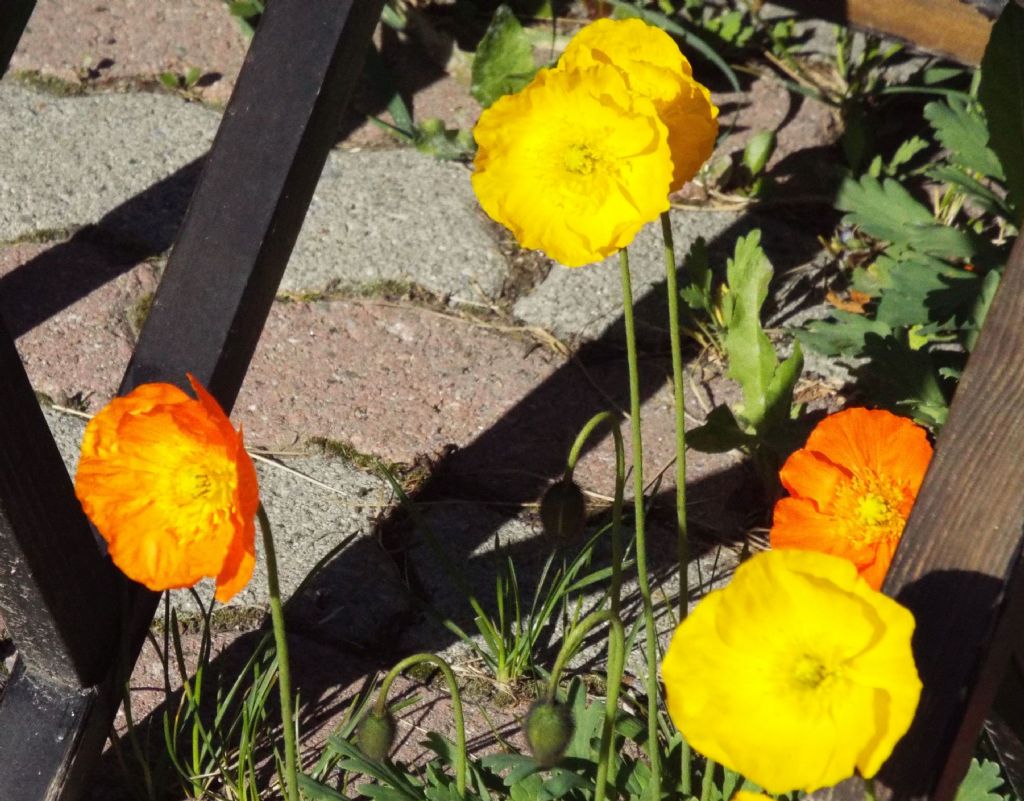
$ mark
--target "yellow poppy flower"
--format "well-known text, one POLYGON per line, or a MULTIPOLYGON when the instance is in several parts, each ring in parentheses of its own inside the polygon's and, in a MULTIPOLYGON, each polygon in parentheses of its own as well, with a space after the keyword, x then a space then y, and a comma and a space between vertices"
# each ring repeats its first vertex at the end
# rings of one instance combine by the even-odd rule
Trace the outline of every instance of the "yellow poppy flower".
POLYGON ((709 594, 677 629, 661 667, 669 713, 681 733, 696 750, 751 779, 773 795, 798 789, 808 792, 837 783, 859 770, 864 777, 873 777, 910 725, 922 690, 910 646, 915 622, 910 612, 891 599, 871 589, 848 560, 818 552, 783 550, 760 553, 739 567, 727 588, 709 594))
POLYGON ((601 19, 583 28, 573 37, 559 61, 557 68, 563 70, 585 69, 601 63, 614 65, 624 72, 633 92, 652 101, 668 130, 674 170, 670 191, 676 191, 692 178, 712 153, 718 131, 718 108, 711 102, 709 90, 692 78, 692 68, 672 38, 662 30, 635 18, 621 20, 601 19))
POLYGON ((156 591, 192 586, 204 577, 216 577, 216 599, 225 603, 249 582, 255 564, 254 519, 259 502, 256 474, 241 438, 213 397, 190 374, 189 379, 198 399, 193 399, 177 387, 163 383, 143 384, 124 397, 115 398, 90 421, 85 432, 74 488, 84 510, 108 544, 110 558, 130 578, 156 591))
POLYGON ((541 250, 566 266, 579 266, 598 261, 628 245, 643 226, 668 209, 668 191, 673 169, 665 127, 650 101, 632 93, 622 72, 613 66, 600 64, 576 71, 541 70, 531 84, 517 94, 503 96, 483 113, 473 132, 478 145, 472 184, 482 207, 489 216, 510 229, 523 247, 541 250))

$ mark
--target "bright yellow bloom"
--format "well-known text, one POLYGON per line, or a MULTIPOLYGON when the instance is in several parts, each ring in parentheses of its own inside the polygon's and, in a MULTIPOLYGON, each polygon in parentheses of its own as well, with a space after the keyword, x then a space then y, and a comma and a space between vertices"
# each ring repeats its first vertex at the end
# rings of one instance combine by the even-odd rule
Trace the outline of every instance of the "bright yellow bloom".
POLYGON ((472 184, 486 214, 510 229, 523 247, 541 250, 566 266, 580 266, 600 260, 628 245, 642 226, 668 209, 668 192, 673 170, 666 130, 650 100, 634 95, 621 71, 604 63, 576 71, 541 70, 531 84, 517 94, 503 96, 483 113, 473 132, 478 145, 472 184))
POLYGON ((869 587, 849 561, 818 552, 785 550, 760 553, 739 567, 727 588, 710 593, 677 629, 662 665, 669 714, 692 747, 776 794, 798 789, 809 792, 851 777, 856 767, 865 778, 874 775, 910 726, 922 690, 910 647, 915 622, 910 612, 891 599, 869 587))
POLYGON ((674 41, 667 33, 638 19, 631 18, 622 20, 601 19, 583 28, 570 42, 558 64, 558 69, 567 70, 584 69, 600 63, 615 65, 626 74, 631 90, 638 95, 651 100, 669 132, 669 144, 674 165, 674 173, 670 191, 676 191, 692 178, 712 153, 718 131, 718 109, 711 101, 708 89, 693 79, 691 66, 674 41))
POLYGON ((192 586, 206 576, 216 577, 216 598, 224 603, 249 581, 255 564, 254 519, 259 502, 255 469, 243 446, 241 433, 236 431, 214 398, 191 375, 187 376, 198 398, 194 400, 174 385, 159 383, 143 384, 124 397, 114 399, 90 421, 85 431, 74 489, 85 511, 107 543, 112 561, 129 577, 155 591, 192 586))
POLYGON ((742 790, 735 792, 732 798, 732 801, 773 801, 772 797, 765 794, 742 790))

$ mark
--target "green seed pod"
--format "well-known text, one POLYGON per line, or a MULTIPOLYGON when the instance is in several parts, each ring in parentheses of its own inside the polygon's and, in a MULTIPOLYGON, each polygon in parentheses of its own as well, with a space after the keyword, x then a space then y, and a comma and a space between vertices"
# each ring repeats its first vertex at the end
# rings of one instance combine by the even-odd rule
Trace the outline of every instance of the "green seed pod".
POLYGON ((586 517, 586 502, 581 488, 570 478, 563 478, 549 486, 541 499, 540 514, 544 532, 550 537, 562 542, 574 542, 582 536, 586 517))
POLYGON ((531 708, 527 716, 525 730, 529 748, 535 760, 543 767, 553 767, 561 760, 573 736, 575 727, 570 710, 565 705, 538 700, 531 708))
POLYGON ((396 728, 394 719, 388 711, 381 715, 372 710, 363 721, 357 732, 357 743, 360 749, 367 758, 374 761, 382 761, 389 753, 395 736, 396 728))

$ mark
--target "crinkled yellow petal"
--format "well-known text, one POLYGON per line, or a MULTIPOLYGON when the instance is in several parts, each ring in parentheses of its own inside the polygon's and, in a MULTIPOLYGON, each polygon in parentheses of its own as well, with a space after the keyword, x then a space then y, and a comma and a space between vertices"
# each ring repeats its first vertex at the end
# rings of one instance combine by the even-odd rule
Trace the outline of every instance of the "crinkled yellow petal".
POLYGON ((559 61, 559 68, 578 69, 592 66, 596 63, 612 64, 630 73, 635 64, 651 65, 678 75, 692 76, 691 66, 673 39, 664 31, 635 18, 615 20, 605 18, 596 21, 581 29, 570 42, 559 61))
POLYGON ((483 113, 474 131, 478 147, 472 183, 484 212, 510 229, 522 246, 541 250, 566 266, 579 266, 598 261, 629 244, 641 227, 668 209, 668 189, 673 171, 665 128, 650 101, 633 96, 622 73, 614 67, 601 65, 569 73, 543 69, 524 91, 501 98, 483 113))
POLYGON ((718 133, 718 108, 712 103, 708 89, 693 79, 690 65, 674 41, 667 33, 638 19, 615 20, 603 19, 584 27, 571 41, 559 61, 557 68, 563 70, 584 69, 599 63, 612 64, 624 72, 633 92, 654 102, 659 115, 669 130, 669 143, 675 170, 669 191, 676 191, 692 178, 711 155, 718 133))
POLYGON ((848 561, 819 553, 790 550, 760 553, 741 566, 728 587, 709 594, 677 629, 662 665, 669 714, 692 747, 776 794, 798 789, 809 791, 833 784, 853 774, 855 769, 874 772, 909 726, 920 690, 910 646, 909 612, 867 586, 848 561))

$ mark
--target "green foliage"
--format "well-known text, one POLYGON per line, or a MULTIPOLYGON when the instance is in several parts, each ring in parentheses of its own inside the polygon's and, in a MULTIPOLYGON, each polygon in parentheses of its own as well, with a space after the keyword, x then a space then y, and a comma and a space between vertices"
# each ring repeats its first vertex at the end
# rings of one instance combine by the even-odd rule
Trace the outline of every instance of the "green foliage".
POLYGON ((773 269, 760 245, 760 231, 755 230, 737 241, 734 256, 728 261, 726 283, 720 295, 724 336, 722 342, 728 365, 728 376, 740 385, 743 395, 743 405, 736 409, 720 406, 713 410, 704 425, 688 434, 691 447, 712 452, 742 447, 752 453, 756 461, 767 469, 794 445, 793 392, 804 365, 799 343, 795 343, 793 353, 781 362, 761 323, 761 311, 767 296, 773 269))
POLYGON ((421 152, 441 160, 466 160, 472 157, 476 147, 471 132, 447 128, 442 119, 430 118, 417 124, 400 93, 396 88, 391 75, 375 46, 371 46, 368 51, 365 68, 366 76, 388 100, 386 108, 392 119, 393 124, 375 117, 370 117, 371 121, 404 143, 412 146, 421 152))
POLYGON ((236 18, 246 38, 252 38, 259 21, 265 10, 265 3, 261 0, 224 0, 228 3, 230 14, 236 18))
POLYGON ((1024 203, 1024 54, 1020 45, 1024 38, 1024 9, 1009 1, 995 24, 983 59, 979 97, 990 123, 990 145, 997 155, 1004 171, 1010 198, 1018 211, 1012 221, 1020 224, 1024 203))
MULTIPOLYGON (((832 249, 854 267, 848 277, 851 288, 867 299, 860 314, 836 310, 829 319, 809 323, 797 335, 804 344, 831 356, 850 356, 862 360, 854 375, 871 400, 911 416, 934 429, 943 424, 956 380, 975 341, 997 287, 1017 215, 1012 192, 1007 196, 1007 158, 996 146, 999 136, 990 142, 988 120, 1002 118, 1000 125, 1012 125, 1003 108, 994 112, 992 97, 983 107, 967 95, 949 94, 924 106, 924 119, 931 127, 935 145, 931 162, 912 170, 908 166, 928 149, 919 135, 905 141, 888 162, 877 157, 863 176, 846 178, 836 195, 836 207, 846 213, 832 249), (924 204, 921 176, 940 185, 929 187, 930 206, 924 204)), ((1013 81, 1019 52, 994 35, 985 59, 990 64, 988 93, 999 91, 1001 104, 1012 106, 1020 88, 1008 85, 1013 81)), ((1012 163, 1022 163, 1019 139, 1012 163)))
POLYGON ((473 60, 471 93, 485 109, 502 95, 517 92, 528 84, 536 72, 532 46, 522 26, 508 6, 502 4, 496 10, 489 26, 478 46, 473 60))
POLYGON ((967 100, 952 97, 943 102, 931 102, 924 108, 924 116, 931 123, 936 139, 949 151, 952 161, 972 171, 1001 180, 1005 177, 999 160, 987 144, 988 128, 984 117, 975 110, 971 109, 967 100))
POLYGON ((997 763, 985 760, 980 762, 976 759, 972 759, 966 776, 960 786, 955 797, 954 801, 1004 801, 1005 796, 995 792, 1003 786, 1004 782, 997 763))

